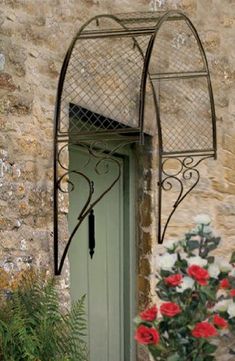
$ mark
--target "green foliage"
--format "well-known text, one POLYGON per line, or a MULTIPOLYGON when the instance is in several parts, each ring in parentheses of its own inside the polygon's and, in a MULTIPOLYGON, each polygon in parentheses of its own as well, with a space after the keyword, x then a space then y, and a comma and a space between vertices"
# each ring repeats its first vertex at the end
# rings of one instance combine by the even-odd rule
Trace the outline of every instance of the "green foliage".
POLYGON ((198 251, 198 255, 202 257, 203 258, 212 258, 208 256, 210 252, 214 250, 219 246, 221 239, 220 237, 213 236, 213 232, 205 230, 207 229, 205 228, 210 228, 203 225, 199 225, 192 231, 194 232, 190 232, 185 235, 185 240, 182 245, 184 249, 184 251, 188 253, 189 255, 193 255, 195 250, 198 251))
POLYGON ((6 301, 1 303, 0 312, 0 360, 5 361, 87 361, 87 356, 86 345, 84 339, 86 328, 86 324, 84 306, 84 297, 80 300, 73 304, 71 311, 64 314, 61 310, 54 280, 45 281, 39 276, 36 278, 25 278, 21 283, 6 301))

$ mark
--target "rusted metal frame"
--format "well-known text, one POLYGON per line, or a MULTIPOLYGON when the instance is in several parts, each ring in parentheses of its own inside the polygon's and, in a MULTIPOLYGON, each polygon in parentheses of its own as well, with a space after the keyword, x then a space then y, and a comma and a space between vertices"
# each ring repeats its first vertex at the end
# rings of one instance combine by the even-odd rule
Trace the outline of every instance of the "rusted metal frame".
MULTIPOLYGON (((168 11, 159 19, 157 23, 153 29, 154 29, 153 33, 149 41, 145 56, 143 69, 141 83, 140 101, 139 114, 139 119, 141 119, 142 128, 140 133, 143 134, 143 123, 145 107, 146 85, 148 75, 151 85, 153 91, 156 114, 158 129, 159 152, 159 156, 161 159, 163 150, 162 147, 162 136, 159 109, 157 102, 156 94, 154 88, 149 70, 149 66, 151 58, 153 48, 156 37, 159 30, 162 24, 174 14, 177 14, 178 19, 181 19, 183 13, 174 11, 168 11)), ((143 138, 141 143, 143 145, 143 138)))
POLYGON ((106 31, 93 31, 85 33, 85 31, 79 38, 80 40, 84 40, 97 39, 115 37, 134 37, 146 35, 152 35, 155 29, 151 28, 144 28, 142 29, 138 29, 118 30, 113 30, 108 32, 106 31))
MULTIPOLYGON (((92 201, 92 197, 94 192, 94 188, 93 181, 91 180, 82 172, 74 170, 70 170, 61 163, 59 158, 58 161, 60 167, 66 171, 57 181, 59 190, 65 193, 69 193, 69 191, 63 191, 60 185, 64 177, 65 177, 72 173, 79 175, 85 179, 89 187, 89 194, 84 206, 83 207, 77 218, 78 222, 71 233, 64 249, 62 253, 61 259, 58 265, 58 271, 57 275, 60 275, 71 243, 75 234, 84 220, 90 213, 93 209, 105 196, 115 185, 121 177, 121 169, 120 164, 118 160, 111 158, 118 154, 119 149, 126 145, 135 143, 132 141, 127 141, 123 144, 119 144, 111 150, 104 149, 104 150, 100 148, 101 143, 104 144, 104 142, 94 140, 93 144, 86 143, 84 142, 80 143, 80 142, 69 144, 67 141, 65 144, 59 151, 59 157, 65 147, 71 146, 78 146, 87 149, 90 155, 97 159, 96 167, 102 162, 111 160, 117 165, 118 173, 112 182, 96 199, 92 201)), ((71 191, 75 188, 74 184, 70 181, 68 182, 72 188, 71 191)), ((134 141, 137 142, 138 140, 134 141)))
POLYGON ((212 121, 213 135, 213 141, 214 157, 215 161, 217 158, 217 138, 216 121, 215 106, 213 93, 212 88, 211 80, 209 71, 208 74, 207 81, 208 85, 209 93, 211 108, 212 121))
MULTIPOLYGON (((62 94, 64 81, 69 61, 71 57, 72 52, 77 41, 81 39, 82 39, 82 35, 84 31, 84 30, 91 22, 104 18, 110 19, 115 21, 123 28, 125 32, 129 34, 130 33, 129 29, 125 27, 120 20, 116 16, 103 14, 104 15, 99 15, 92 18, 85 23, 80 29, 74 37, 66 54, 65 59, 63 63, 60 75, 59 83, 58 88, 56 102, 55 118, 56 124, 56 130, 60 133, 62 133, 60 129, 58 129, 58 125, 59 121, 61 96, 62 94)), ((130 35, 132 38, 135 45, 138 49, 144 59, 144 55, 137 41, 133 35, 130 35)))
MULTIPOLYGON (((162 199, 162 194, 160 185, 162 184, 162 174, 161 170, 162 158, 163 145, 162 140, 162 135, 160 115, 158 103, 156 94, 151 78, 150 79, 151 85, 153 92, 154 102, 156 114, 156 119, 158 130, 158 139, 159 155, 158 178, 159 191, 158 194, 158 241, 160 244, 161 234, 161 221, 162 199)), ((142 90, 140 98, 140 104, 142 105, 141 109, 140 117, 144 117, 145 102, 146 90, 147 75, 149 72, 149 67, 155 40, 159 29, 164 21, 164 18, 168 16, 164 16, 156 23, 155 30, 151 37, 146 51, 144 67, 142 77, 141 88, 142 90)))
POLYGON ((171 157, 176 157, 180 155, 184 156, 188 156, 192 155, 196 156, 197 155, 199 156, 208 154, 213 155, 214 155, 214 149, 212 148, 208 149, 206 149, 200 150, 201 149, 195 150, 181 151, 167 152, 162 152, 162 157, 168 158, 171 157))
MULTIPOLYGON (((118 161, 115 161, 118 166, 118 174, 114 180, 111 184, 96 200, 91 203, 90 204, 91 201, 94 190, 93 191, 92 181, 83 174, 85 173, 77 172, 76 173, 88 179, 89 186, 90 188, 89 195, 85 204, 77 219, 78 219, 78 222, 71 233, 64 249, 62 253, 61 259, 58 266, 57 275, 61 274, 62 270, 69 248, 74 236, 79 228, 84 219, 90 214, 90 212, 101 199, 111 190, 118 181, 120 178, 121 174, 120 165, 118 161)), ((69 174, 69 172, 68 172, 63 175, 63 177, 69 174)), ((58 179, 58 183, 60 182, 62 178, 58 179)), ((70 171, 74 173, 76 171, 70 171)))
MULTIPOLYGON (((113 135, 114 134, 127 133, 132 133, 139 132, 140 130, 140 128, 121 128, 112 130, 113 135)), ((98 130, 96 131, 84 131, 83 130, 82 135, 91 135, 95 136, 101 134, 106 134, 107 130, 98 130)), ((70 131, 69 134, 76 136, 79 136, 79 131, 73 132, 74 131, 70 131)), ((59 134, 58 132, 58 137, 61 137, 68 134, 68 132, 60 132, 59 134)))
MULTIPOLYGON (((104 141, 108 141, 127 140, 132 140, 134 141, 139 140, 140 137, 135 135, 129 136, 116 135, 110 134, 110 136, 106 134, 102 133, 102 134, 99 134, 95 135, 95 138, 99 140, 100 139, 102 139, 104 141)), ((57 139, 58 143, 71 142, 73 143, 73 140, 78 141, 90 141, 94 140, 94 136, 93 134, 93 137, 85 136, 74 136, 70 137, 69 135, 64 135, 64 136, 57 139)))
POLYGON ((181 163, 181 168, 177 173, 172 175, 168 174, 164 171, 164 165, 166 161, 172 158, 166 158, 161 165, 161 171, 163 175, 161 183, 161 188, 165 191, 169 191, 173 188, 174 182, 178 183, 180 190, 177 198, 173 205, 170 213, 167 218, 166 222, 161 233, 160 243, 163 243, 167 229, 172 217, 176 211, 178 207, 184 200, 192 190, 196 187, 200 180, 200 173, 196 167, 203 161, 210 158, 214 158, 214 154, 210 155, 202 156, 194 165, 193 163, 195 159, 190 156, 173 158, 181 163), (196 176, 194 183, 190 186, 188 190, 184 191, 184 182, 193 180, 193 176, 196 176), (187 165, 187 160, 189 161, 187 165))
POLYGON ((215 159, 217 159, 217 140, 216 121, 215 106, 214 102, 214 98, 212 88, 210 73, 209 69, 208 62, 205 51, 202 44, 201 40, 195 27, 191 21, 186 15, 182 13, 182 15, 192 31, 196 39, 204 62, 205 68, 208 74, 207 77, 208 88, 210 101, 211 109, 212 120, 213 136, 214 160, 215 159))
MULTIPOLYGON (((128 29, 123 25, 123 21, 117 17, 109 15, 103 15, 94 17, 84 24, 73 40, 67 53, 63 64, 58 88, 55 118, 54 178, 54 182, 57 181, 58 174, 57 165, 58 143, 65 141, 66 136, 69 143, 69 133, 59 133, 58 129, 59 121, 61 96, 63 89, 63 85, 69 60, 73 49, 77 40, 82 38, 85 39, 85 36, 101 37, 108 36, 129 36, 133 39, 144 59, 144 64, 141 81, 140 92, 139 121, 140 129, 136 130, 140 132, 141 138, 141 142, 143 145, 143 125, 147 77, 149 76, 149 65, 156 36, 162 24, 168 20, 176 20, 172 14, 177 14, 177 19, 184 19, 192 31, 196 39, 204 62, 205 70, 204 74, 197 74, 197 76, 207 76, 208 88, 210 97, 213 129, 213 149, 203 150, 191 150, 189 153, 185 152, 173 152, 171 153, 163 152, 162 142, 161 123, 158 104, 156 95, 151 78, 149 79, 153 92, 154 101, 156 112, 156 119, 158 127, 159 155, 159 226, 158 240, 160 244, 163 242, 164 236, 169 222, 175 210, 178 206, 195 186, 198 182, 183 195, 182 189, 173 209, 166 223, 162 235, 161 228, 162 194, 163 182, 163 164, 167 158, 175 158, 184 157, 183 161, 189 159, 194 159, 190 157, 192 152, 194 157, 204 157, 196 164, 198 165, 202 160, 216 156, 216 136, 214 103, 207 61, 204 50, 196 30, 191 22, 183 13, 176 11, 170 11, 161 17, 154 28, 132 29, 128 29), (98 21, 101 18, 108 18, 116 21, 125 29, 122 31, 94 31, 82 33, 86 26, 94 20, 98 21), (140 35, 151 35, 145 58, 135 36, 140 35)), ((54 240, 57 238, 57 243, 54 247, 57 257, 55 260, 55 274, 60 274, 70 243, 80 224, 80 219, 78 224, 75 228, 75 232, 72 233, 64 251, 60 264, 58 260, 58 188, 54 187, 54 219, 56 232, 54 240), (57 217, 55 215, 57 210, 57 217)), ((125 133, 121 128, 116 134, 123 140, 120 134, 125 133)), ((93 136, 97 136, 106 133, 105 132, 93 132, 93 136)), ((90 135, 87 132, 87 137, 80 138, 80 142, 82 139, 89 140, 90 135)), ((137 137, 131 140, 138 141, 137 137)), ((173 75, 167 74, 172 79, 173 75)), ((181 74, 184 78, 187 74, 181 74)), ((130 133, 130 130, 126 130, 126 133, 130 133)), ((181 78, 177 75, 177 79, 181 78)), ((71 133, 71 137, 75 136, 71 133)), ((85 213, 85 217, 89 213, 85 213)))
MULTIPOLYGON (((115 29, 107 31, 103 30, 97 31, 88 31, 81 34, 80 39, 82 40, 102 38, 117 37, 128 37, 137 36, 150 35, 154 34, 155 27, 147 27, 145 28, 131 28, 127 30, 117 30, 115 29)), ((180 20, 180 17, 179 19, 176 20, 180 20)))
MULTIPOLYGON (((89 30, 83 31, 83 33, 78 37, 81 39, 90 39, 107 37, 120 36, 133 36, 150 35, 154 34, 155 30, 155 26, 145 26, 147 27, 139 28, 141 27, 133 28, 128 28, 121 30, 114 29, 104 30, 89 30)), ((123 27, 127 24, 132 23, 146 22, 150 22, 155 23, 153 22, 162 17, 160 15, 153 18, 136 18, 124 19, 120 18, 118 14, 114 16, 114 18, 119 20, 123 27)), ((166 20, 169 21, 175 21, 182 20, 181 14, 178 14, 180 15, 170 17, 166 20)), ((99 15, 91 19, 91 22, 101 18, 104 17, 108 17, 108 15, 99 15)))
MULTIPOLYGON (((133 23, 138 23, 153 22, 161 18, 162 16, 163 15, 159 15, 154 18, 139 18, 121 19, 122 23, 126 24, 133 23)), ((181 16, 180 15, 178 16, 171 16, 171 17, 166 20, 168 21, 174 21, 181 20, 181 16)))
MULTIPOLYGON (((99 142, 103 141, 104 143, 111 142, 115 143, 116 142, 126 142, 139 143, 139 135, 137 138, 137 136, 135 137, 127 137, 123 138, 119 137, 115 138, 109 137, 102 138, 98 138, 96 137, 97 142, 99 142)), ((76 143, 77 145, 80 143, 86 142, 88 143, 94 141, 94 137, 92 138, 74 138, 72 142, 71 138, 70 140, 66 139, 62 139, 58 140, 58 145, 66 143, 72 143, 72 144, 76 143)))
POLYGON ((167 80, 182 79, 199 78, 208 76, 208 72, 203 72, 197 71, 199 72, 188 72, 170 73, 162 73, 150 74, 151 81, 152 80, 167 80))
MULTIPOLYGON (((155 40, 158 32, 163 23, 171 16, 176 13, 180 15, 186 22, 193 33, 196 39, 204 64, 205 70, 205 74, 199 76, 205 76, 207 77, 211 106, 212 117, 213 137, 213 149, 205 150, 202 151, 202 159, 196 164, 198 165, 202 160, 207 159, 212 157, 216 159, 216 139, 215 110, 212 90, 209 71, 208 64, 204 50, 200 39, 196 30, 194 26, 187 16, 181 12, 177 11, 170 11, 165 13, 157 23, 155 27, 155 31, 150 40, 146 54, 146 62, 149 66, 151 56, 154 45, 155 40), (212 152, 212 154, 207 155, 207 152, 212 152)), ((200 174, 197 170, 199 177, 196 183, 183 195, 183 184, 181 181, 181 191, 174 205, 173 209, 168 217, 162 232, 162 190, 164 189, 163 168, 164 160, 163 159, 166 154, 164 154, 162 144, 161 119, 160 120, 159 108, 157 112, 159 116, 157 123, 158 125, 159 155, 159 165, 158 169, 159 173, 158 178, 159 176, 158 183, 159 187, 158 200, 158 243, 163 243, 165 234, 169 223, 176 209, 190 192, 194 189, 198 182, 200 178, 200 174)), ((179 153, 178 157, 186 152, 174 152, 171 157, 175 157, 178 155, 175 153, 179 153)), ((158 108, 157 99, 155 99, 155 107, 158 108)), ((198 155, 196 153, 200 153, 200 150, 196 150, 194 157, 198 155)), ((192 155, 195 152, 192 150, 192 155)))
MULTIPOLYGON (((137 22, 138 23, 149 22, 153 22, 159 20, 165 13, 164 9, 163 11, 149 11, 145 12, 145 14, 149 14, 149 17, 138 16, 134 17, 125 17, 126 14, 124 13, 120 13, 115 15, 124 23, 133 23, 137 22)), ((171 21, 172 18, 176 19, 178 19, 179 16, 171 16, 173 17, 168 19, 168 21, 171 21)), ((141 13, 139 12, 133 12, 132 15, 138 15, 141 13)))
POLYGON ((60 275, 59 268, 59 246, 58 241, 59 243, 58 234, 58 183, 57 185, 58 177, 58 132, 60 116, 61 104, 61 97, 63 89, 63 85, 66 72, 69 61, 74 44, 74 40, 71 45, 66 54, 62 67, 59 80, 57 91, 55 110, 54 131, 54 152, 53 159, 54 171, 53 180, 54 184, 53 197, 53 220, 54 224, 53 231, 54 255, 54 271, 55 275, 60 275))
MULTIPOLYGON (((159 188, 158 197, 158 243, 161 243, 161 223, 162 201, 162 190, 161 186, 162 182, 162 158, 163 148, 162 135, 160 115, 159 108, 155 91, 151 78, 150 78, 152 90, 153 90, 154 101, 156 113, 156 118, 158 129, 158 141, 159 153, 158 176, 158 184, 159 188)), ((140 99, 140 103, 142 106, 140 115, 143 119, 144 115, 144 108, 146 92, 146 87, 147 75, 149 71, 149 66, 154 45, 155 40, 158 32, 161 26, 165 20, 163 20, 170 16, 170 12, 168 12, 158 21, 155 27, 154 32, 151 37, 146 51, 145 60, 142 78, 141 88, 142 90, 140 99)))
MULTIPOLYGON (((62 179, 66 175, 68 175, 68 172, 58 179, 58 166, 60 150, 58 150, 59 136, 61 134, 60 127, 61 96, 62 96, 64 82, 70 58, 71 58, 72 52, 77 41, 81 35, 83 31, 91 22, 100 18, 107 18, 112 19, 118 23, 126 31, 128 30, 120 21, 119 19, 112 15, 100 15, 102 16, 97 16, 91 19, 82 26, 72 41, 70 46, 66 54, 61 70, 57 92, 56 101, 55 116, 54 139, 54 158, 53 162, 54 166, 54 191, 53 196, 54 200, 53 205, 54 229, 53 233, 54 237, 54 271, 55 275, 60 275, 68 252, 69 247, 73 238, 76 233, 82 222, 87 216, 92 208, 110 191, 117 182, 121 175, 120 170, 118 176, 115 180, 106 190, 103 194, 91 204, 89 205, 92 195, 91 189, 91 185, 89 182, 90 190, 89 197, 83 209, 78 218, 78 222, 71 234, 63 251, 61 258, 59 262, 59 248, 58 241, 59 243, 58 226, 58 192, 60 189, 60 183, 62 179)), ((143 53, 136 39, 132 36, 134 43, 137 47, 140 52, 140 54, 144 57, 143 53)), ((140 125, 140 129, 143 129, 143 119, 140 125)), ((68 133, 67 144, 69 143, 69 131, 68 133)), ((78 173, 86 178, 85 174, 80 174, 80 172, 75 172, 78 173)))
POLYGON ((207 58, 201 41, 197 31, 195 27, 191 21, 183 12, 175 10, 171 10, 167 12, 166 12, 159 21, 156 26, 156 32, 158 32, 162 24, 166 21, 174 14, 179 14, 177 15, 181 17, 182 20, 183 18, 191 30, 197 42, 198 47, 200 51, 204 65, 204 69, 205 73, 204 75, 207 79, 209 95, 211 107, 212 122, 213 134, 213 143, 214 157, 216 160, 217 154, 217 144, 216 123, 216 118, 214 100, 212 88, 209 68, 207 58))

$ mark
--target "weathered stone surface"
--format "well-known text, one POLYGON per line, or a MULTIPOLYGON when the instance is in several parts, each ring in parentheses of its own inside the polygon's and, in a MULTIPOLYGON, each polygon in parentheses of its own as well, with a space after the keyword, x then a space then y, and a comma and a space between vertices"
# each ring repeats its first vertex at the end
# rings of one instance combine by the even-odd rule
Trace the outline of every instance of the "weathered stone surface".
POLYGON ((0 73, 0 89, 6 89, 4 90, 14 91, 16 89, 16 85, 13 82, 12 76, 6 73, 0 73))
POLYGON ((149 276, 149 275, 151 271, 151 267, 148 259, 146 258, 142 258, 139 263, 139 273, 144 276, 149 276))
POLYGON ((220 45, 220 35, 218 31, 210 30, 208 31, 207 31, 203 34, 202 34, 201 38, 204 44, 205 47, 206 45, 207 50, 212 52, 217 50, 220 45))
MULTIPOLYGON (((51 195, 53 175, 52 165, 53 114, 58 76, 64 55, 72 38, 82 23, 90 17, 99 13, 177 9, 185 10, 197 27, 204 44, 208 59, 215 96, 218 131, 218 161, 209 160, 200 166, 201 181, 194 193, 179 208, 173 217, 166 238, 179 238, 184 231, 193 226, 192 217, 199 213, 209 213, 213 220, 213 226, 224 239, 223 248, 217 252, 226 255, 234 249, 235 223, 235 92, 234 84, 235 76, 235 53, 234 49, 235 9, 233 0, 156 0, 150 1, 144 0, 115 2, 111 0, 93 1, 80 1, 67 0, 41 2, 40 7, 32 1, 9 0, 1 2, 0 20, 1 30, 0 51, 5 57, 4 69, 0 73, 0 186, 0 223, 1 241, 4 245, 4 249, 0 249, 0 260, 8 272, 26 267, 30 263, 52 270, 53 261, 52 252, 52 202, 51 195)), ((156 244, 157 222, 157 174, 158 170, 157 149, 157 140, 154 136, 153 141, 146 138, 144 147, 138 145, 135 150, 137 161, 137 201, 136 212, 138 233, 137 242, 139 259, 137 263, 139 270, 138 282, 139 292, 138 302, 141 309, 150 302, 154 291, 152 279, 147 273, 154 274, 154 262, 150 262, 154 253, 158 251, 156 244)), ((177 196, 177 192, 172 192, 164 203, 164 220, 177 196)), ((61 287, 64 300, 68 300, 68 274, 66 270, 61 279, 61 287)), ((64 224, 63 233, 67 233, 66 224, 68 210, 65 199, 60 199, 62 210, 61 220, 64 224)), ((224 348, 218 356, 218 361, 231 360, 224 348)), ((115 90, 118 80, 110 85, 110 95, 115 90)), ((148 360, 146 355, 142 350, 139 360, 148 360)))
POLYGON ((152 217, 151 212, 148 211, 151 210, 152 204, 151 196, 147 194, 146 194, 143 200, 141 201, 140 206, 140 214, 141 220, 140 218, 141 226, 145 228, 150 226, 152 222, 152 217))
POLYGON ((143 232, 141 238, 140 243, 141 249, 144 255, 147 255, 151 253, 152 252, 152 248, 154 241, 153 236, 151 232, 143 232))
POLYGON ((27 58, 27 56, 25 48, 21 47, 18 47, 17 44, 11 44, 11 46, 9 46, 7 50, 7 54, 9 59, 9 62, 13 65, 12 68, 14 69, 14 73, 18 76, 22 77, 24 76, 26 71, 25 62, 27 58))
POLYGON ((13 95, 9 96, 9 112, 13 114, 15 114, 21 116, 27 115, 31 113, 32 101, 31 95, 30 93, 26 95, 20 95, 22 94, 17 95, 13 95))

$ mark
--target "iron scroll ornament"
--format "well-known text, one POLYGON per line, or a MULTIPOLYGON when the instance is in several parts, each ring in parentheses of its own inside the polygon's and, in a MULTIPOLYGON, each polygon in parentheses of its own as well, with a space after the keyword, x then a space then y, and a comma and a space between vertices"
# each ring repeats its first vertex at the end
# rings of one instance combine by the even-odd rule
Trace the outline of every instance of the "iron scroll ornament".
MULTIPOLYGON (((162 230, 161 223, 160 223, 158 228, 159 232, 158 236, 159 240, 159 243, 163 243, 168 225, 172 217, 176 211, 178 207, 191 191, 196 187, 200 180, 200 173, 198 167, 201 162, 212 157, 211 155, 207 156, 203 156, 196 159, 190 156, 179 158, 181 157, 173 158, 176 164, 178 162, 178 168, 175 172, 171 173, 165 169, 168 161, 172 161, 172 158, 165 158, 161 165, 161 177, 158 185, 160 189, 159 194, 160 201, 159 202, 159 207, 161 207, 162 201, 163 191, 167 192, 173 189, 174 185, 178 185, 178 194, 173 204, 172 209, 167 218, 164 226, 162 230), (187 187, 187 182, 189 184, 187 187)), ((161 210, 161 208, 158 209, 161 210)))
POLYGON ((75 234, 86 217, 90 219, 89 236, 90 254, 93 254, 95 243, 95 222, 92 211, 95 205, 115 186, 121 175, 120 167, 112 184, 94 201, 94 181, 86 176, 85 170, 81 171, 80 166, 72 170, 61 161, 61 153, 72 144, 86 148, 91 157, 99 158, 96 163, 112 160, 112 156, 118 149, 126 144, 139 143, 143 145, 145 134, 156 135, 147 127, 149 91, 151 92, 158 140, 159 157, 158 242, 162 244, 169 223, 177 208, 198 183, 200 178, 198 167, 202 161, 208 158, 216 158, 216 120, 212 89, 206 56, 196 29, 186 15, 179 11, 169 11, 164 14, 156 12, 112 15, 99 15, 86 22, 75 36, 67 52, 62 67, 58 87, 55 112, 54 153, 54 267, 56 276, 61 274, 68 250, 75 234), (77 223, 60 255, 59 218, 60 211, 59 196, 63 193, 72 192, 76 184, 72 184, 69 178, 71 172, 84 180, 89 191, 87 200, 77 218, 77 223), (178 185, 179 193, 165 224, 162 224, 162 205, 165 194, 174 188, 174 184, 178 185), (182 59, 176 51, 171 49, 170 39, 177 35, 185 32, 190 45, 183 51, 182 59), (167 173, 166 166, 167 160, 174 158, 180 165, 180 171, 173 175, 167 173), (173 111, 175 106, 175 114, 182 112, 182 123, 177 122, 173 111), (106 142, 114 142, 118 145, 111 150, 107 150, 106 142), (168 59, 162 59, 162 54, 168 54, 168 59), (115 78, 118 86, 109 82, 115 78), (196 133, 203 134, 203 137, 196 138, 196 133), (63 188, 66 179, 68 189, 63 188), (159 60, 155 58, 156 48, 159 60), (194 51, 195 59, 191 58, 194 51), (108 87, 110 83, 112 93, 108 87), (189 187, 185 188, 188 181, 189 187))
MULTIPOLYGON (((92 180, 87 177, 84 171, 73 170, 69 170, 62 162, 60 158, 61 154, 68 146, 66 143, 61 149, 60 148, 58 161, 60 165, 64 171, 63 175, 59 177, 57 185, 58 190, 63 193, 69 193, 74 190, 76 185, 66 178, 72 173, 84 179, 87 185, 88 190, 87 199, 84 205, 81 210, 77 216, 77 221, 75 226, 69 237, 68 241, 62 254, 60 262, 56 264, 58 271, 57 275, 61 274, 64 263, 71 243, 77 231, 82 223, 86 217, 94 216, 93 210, 96 204, 101 201, 106 194, 113 188, 120 178, 121 174, 121 170, 119 161, 111 156, 116 149, 116 148, 109 152, 104 151, 104 153, 101 152, 99 147, 99 152, 97 152, 97 146, 101 143, 96 142, 89 145, 86 143, 79 143, 79 146, 86 148, 90 156, 85 166, 87 166, 90 161, 91 157, 96 159, 95 169, 96 173, 103 175, 99 169, 100 165, 105 162, 105 173, 109 173, 109 167, 108 162, 112 162, 116 166, 117 172, 113 180, 108 187, 99 195, 94 199, 94 184, 92 180), (64 189, 62 185, 64 178, 68 185, 68 189, 64 189)), ((94 218, 89 228, 89 242, 90 255, 92 259, 94 252, 95 245, 94 240, 94 218)), ((57 254, 59 255, 59 249, 56 249, 57 254)))

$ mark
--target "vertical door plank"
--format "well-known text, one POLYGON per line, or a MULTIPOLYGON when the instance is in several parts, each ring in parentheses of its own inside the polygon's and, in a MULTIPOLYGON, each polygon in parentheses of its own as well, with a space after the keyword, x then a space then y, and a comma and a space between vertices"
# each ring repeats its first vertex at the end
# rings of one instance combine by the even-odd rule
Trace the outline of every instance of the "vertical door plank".
MULTIPOLYGON (((108 221, 106 241, 107 245, 108 281, 109 318, 109 336, 110 340, 109 355, 109 360, 116 360, 118 361, 122 359, 123 351, 123 344, 122 340, 123 336, 123 324, 122 320, 123 312, 123 299, 122 280, 123 276, 122 269, 122 244, 123 240, 122 227, 122 219, 123 215, 122 204, 123 191, 122 184, 122 178, 121 178, 115 188, 111 190, 106 203, 106 212, 108 221)), ((115 167, 113 167, 113 174, 115 174, 115 167)), ((119 161, 122 166, 122 161, 120 158, 119 161)))
MULTIPOLYGON (((122 228, 123 206, 122 202, 123 194, 123 187, 121 179, 112 190, 94 207, 95 219, 95 232, 96 244, 95 253, 91 261, 88 249, 88 225, 86 219, 81 227, 72 243, 69 253, 71 274, 71 294, 73 299, 79 298, 83 293, 87 293, 87 307, 89 327, 89 337, 90 361, 123 361, 123 289, 122 280, 123 276, 122 271, 122 245, 123 239, 122 228)), ((69 221, 71 230, 75 223, 78 212, 77 210, 85 200, 86 194, 86 186, 84 181, 79 178, 79 184, 76 176, 72 175, 71 180, 76 184, 75 190, 71 193, 70 200, 69 221)), ((95 189, 94 197, 98 196, 113 180, 117 172, 116 167, 109 163, 109 173, 100 175, 95 172, 95 163, 91 161, 84 171, 94 181, 95 189)), ((80 164, 86 164, 86 157, 81 151, 75 150, 71 150, 70 155, 70 170, 74 166, 80 164)))

